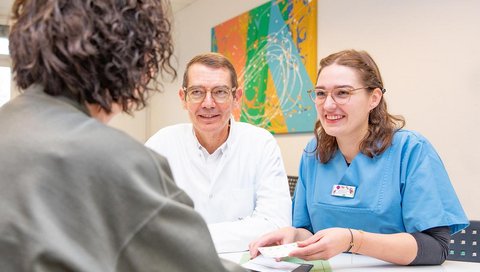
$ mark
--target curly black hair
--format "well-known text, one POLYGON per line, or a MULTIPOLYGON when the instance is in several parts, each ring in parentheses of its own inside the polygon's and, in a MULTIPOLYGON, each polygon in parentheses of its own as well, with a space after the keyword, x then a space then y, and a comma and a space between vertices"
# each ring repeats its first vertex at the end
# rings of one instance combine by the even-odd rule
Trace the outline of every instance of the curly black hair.
POLYGON ((11 28, 9 39, 15 81, 20 88, 25 89, 33 84, 44 85, 45 92, 53 96, 66 96, 82 103, 86 102, 100 105, 106 112, 111 113, 112 103, 120 103, 124 112, 130 113, 144 107, 150 91, 157 91, 160 85, 148 83, 156 78, 159 71, 162 76, 168 74, 175 78, 177 74, 171 62, 173 51, 170 16, 171 11, 169 2, 164 0, 15 0, 12 10, 14 23, 11 28))

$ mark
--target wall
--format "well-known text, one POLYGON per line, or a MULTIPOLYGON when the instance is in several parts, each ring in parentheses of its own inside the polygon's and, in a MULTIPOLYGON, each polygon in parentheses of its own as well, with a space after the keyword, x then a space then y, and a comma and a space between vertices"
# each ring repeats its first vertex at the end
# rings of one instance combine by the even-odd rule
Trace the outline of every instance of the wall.
POLYGON ((146 141, 147 137, 147 115, 148 109, 143 109, 145 110, 134 112, 133 116, 123 113, 116 116, 110 121, 109 126, 117 128, 126 132, 131 136, 142 143, 146 141))
MULTIPOLYGON (((11 3, 7 2, 3 3, 0 3, 0 25, 8 25, 9 21, 9 17, 8 15, 10 11, 10 7, 11 3)), ((0 55, 0 66, 9 67, 11 66, 11 61, 9 56, 5 55, 0 55)), ((13 82, 9 85, 11 90, 10 98, 14 97, 17 93, 15 90, 13 82)))

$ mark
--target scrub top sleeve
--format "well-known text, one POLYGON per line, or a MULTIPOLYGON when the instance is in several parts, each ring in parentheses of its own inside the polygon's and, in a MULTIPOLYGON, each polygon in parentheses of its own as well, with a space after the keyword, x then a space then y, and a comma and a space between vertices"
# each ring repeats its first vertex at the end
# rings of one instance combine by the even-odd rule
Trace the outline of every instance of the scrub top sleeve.
POLYGON ((307 175, 307 171, 308 171, 305 167, 305 165, 309 164, 304 161, 309 159, 305 157, 305 152, 304 152, 301 159, 299 170, 299 176, 296 187, 293 199, 293 214, 292 225, 297 228, 304 228, 308 230, 313 233, 310 217, 308 210, 306 193, 307 194, 305 183, 304 181, 308 180, 307 175))
POLYGON ((408 147, 402 150, 402 164, 406 167, 402 174, 404 185, 403 190, 402 209, 405 227, 406 231, 411 233, 416 232, 420 232, 431 228, 443 226, 449 226, 452 234, 457 232, 464 228, 468 225, 468 220, 463 210, 454 190, 442 161, 433 147, 427 140, 422 137, 418 140, 408 143, 408 147))

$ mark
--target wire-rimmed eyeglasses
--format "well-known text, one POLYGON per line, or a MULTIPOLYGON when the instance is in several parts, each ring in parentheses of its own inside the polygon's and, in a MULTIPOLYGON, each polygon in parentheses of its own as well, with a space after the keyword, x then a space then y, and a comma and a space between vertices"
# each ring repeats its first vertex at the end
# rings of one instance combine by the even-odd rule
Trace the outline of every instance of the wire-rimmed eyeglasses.
POLYGON ((352 88, 346 87, 342 87, 340 88, 336 88, 330 91, 326 91, 326 90, 320 88, 316 88, 312 90, 308 90, 309 95, 313 102, 317 104, 323 104, 328 96, 330 94, 335 103, 342 105, 348 103, 353 92, 363 89, 368 89, 369 87, 352 88))
POLYGON ((236 87, 231 88, 226 86, 218 86, 214 87, 209 90, 203 86, 192 86, 187 88, 183 87, 184 92, 186 96, 186 100, 192 103, 198 103, 202 102, 205 98, 208 92, 210 92, 212 97, 216 103, 224 103, 228 101, 230 97, 230 94, 235 93, 236 87))

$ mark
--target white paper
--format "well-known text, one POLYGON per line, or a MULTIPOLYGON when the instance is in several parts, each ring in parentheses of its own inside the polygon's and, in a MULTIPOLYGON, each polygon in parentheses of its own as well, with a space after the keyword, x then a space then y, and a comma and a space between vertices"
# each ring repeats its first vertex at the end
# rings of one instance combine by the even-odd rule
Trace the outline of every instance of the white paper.
POLYGON ((289 272, 294 270, 295 269, 300 266, 300 264, 281 261, 278 262, 274 259, 266 257, 265 257, 261 255, 253 259, 242 265, 245 268, 254 270, 262 272, 289 272))
POLYGON ((263 256, 273 258, 280 258, 289 256, 289 253, 294 250, 298 248, 298 247, 297 243, 289 243, 291 244, 286 244, 277 246, 263 247, 259 247, 258 249, 263 256))

